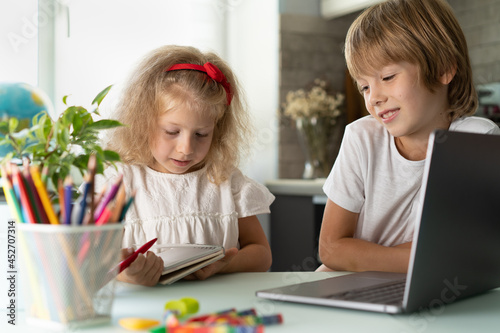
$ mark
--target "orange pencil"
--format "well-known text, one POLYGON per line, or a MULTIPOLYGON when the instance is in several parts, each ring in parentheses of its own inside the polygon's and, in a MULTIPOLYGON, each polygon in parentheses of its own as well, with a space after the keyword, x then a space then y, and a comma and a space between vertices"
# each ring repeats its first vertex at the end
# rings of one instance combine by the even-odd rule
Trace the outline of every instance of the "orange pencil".
POLYGON ((126 194, 125 189, 123 183, 118 192, 115 200, 115 204, 113 210, 112 215, 110 219, 110 222, 120 222, 119 220, 121 213, 122 210, 126 202, 126 194))
POLYGON ((45 186, 42 180, 37 166, 33 165, 30 169, 31 175, 41 201, 48 219, 51 224, 60 224, 55 213, 45 186))

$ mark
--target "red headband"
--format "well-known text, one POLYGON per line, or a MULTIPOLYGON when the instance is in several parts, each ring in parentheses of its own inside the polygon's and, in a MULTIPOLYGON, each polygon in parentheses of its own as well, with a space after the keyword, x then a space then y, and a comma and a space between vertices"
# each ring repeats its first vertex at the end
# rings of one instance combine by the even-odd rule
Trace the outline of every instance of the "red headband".
POLYGON ((218 67, 213 64, 207 61, 203 66, 194 64, 182 63, 184 64, 176 64, 165 70, 166 72, 170 71, 179 70, 195 70, 203 72, 207 74, 211 78, 222 85, 226 92, 227 98, 227 105, 230 105, 232 98, 231 87, 225 76, 218 67))

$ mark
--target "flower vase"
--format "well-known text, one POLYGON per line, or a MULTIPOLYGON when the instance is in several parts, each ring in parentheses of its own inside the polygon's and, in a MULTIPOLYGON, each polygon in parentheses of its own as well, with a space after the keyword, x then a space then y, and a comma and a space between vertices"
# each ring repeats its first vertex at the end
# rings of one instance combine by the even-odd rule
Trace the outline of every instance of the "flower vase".
POLYGON ((305 159, 305 164, 302 178, 304 179, 327 178, 333 164, 330 157, 329 149, 331 146, 331 140, 335 127, 336 122, 334 118, 328 117, 302 117, 296 119, 296 126, 298 133, 299 142, 303 151, 305 159))

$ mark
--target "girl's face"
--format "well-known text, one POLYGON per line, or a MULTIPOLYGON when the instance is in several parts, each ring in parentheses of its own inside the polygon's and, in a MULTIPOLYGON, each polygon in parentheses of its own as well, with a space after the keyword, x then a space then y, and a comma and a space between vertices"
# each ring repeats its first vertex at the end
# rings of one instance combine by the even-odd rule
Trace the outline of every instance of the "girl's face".
POLYGON ((447 82, 448 76, 444 75, 441 79, 442 86, 436 88, 434 92, 427 89, 419 78, 419 69, 417 65, 401 62, 386 66, 379 70, 357 79, 357 84, 364 97, 368 112, 379 121, 394 137, 407 138, 427 139, 430 133, 437 128, 446 128, 450 125, 447 116, 448 103, 447 98, 447 82))
POLYGON ((208 153, 211 145, 215 123, 213 117, 206 113, 191 109, 184 105, 182 105, 166 112, 162 112, 158 120, 157 129, 151 147, 153 157, 155 161, 150 167, 157 171, 167 173, 178 174, 182 174, 197 170, 198 164, 204 160, 208 153))

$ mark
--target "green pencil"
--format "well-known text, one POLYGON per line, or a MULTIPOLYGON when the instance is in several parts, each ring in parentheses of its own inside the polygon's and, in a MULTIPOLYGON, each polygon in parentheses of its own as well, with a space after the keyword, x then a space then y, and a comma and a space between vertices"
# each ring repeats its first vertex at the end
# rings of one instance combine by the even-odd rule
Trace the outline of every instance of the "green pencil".
POLYGON ((11 184, 6 171, 4 167, 2 167, 3 183, 3 188, 7 203, 11 212, 11 213, 18 222, 23 222, 21 209, 13 188, 11 184))

